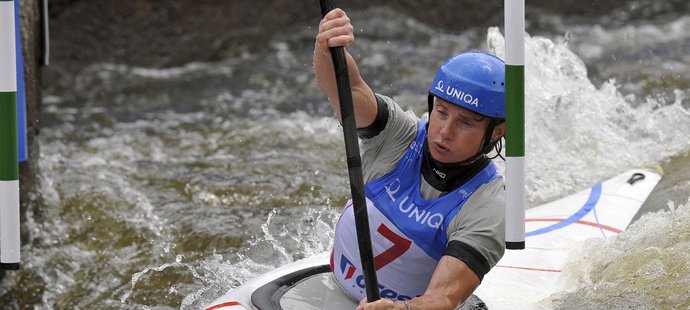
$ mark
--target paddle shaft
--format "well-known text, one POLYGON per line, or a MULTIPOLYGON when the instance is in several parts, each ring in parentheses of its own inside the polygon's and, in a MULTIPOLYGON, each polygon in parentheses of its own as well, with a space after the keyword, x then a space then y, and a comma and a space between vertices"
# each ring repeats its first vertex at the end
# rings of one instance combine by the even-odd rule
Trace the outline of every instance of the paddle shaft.
MULTIPOLYGON (((358 140, 356 133, 356 126, 352 95, 344 48, 340 47, 330 47, 331 54, 336 78, 345 145, 354 213, 357 236, 362 268, 368 301, 375 301, 380 299, 376 274, 373 260, 373 256, 364 189, 363 178, 358 140)), ((321 13, 323 17, 334 8, 331 0, 320 0, 321 13)))

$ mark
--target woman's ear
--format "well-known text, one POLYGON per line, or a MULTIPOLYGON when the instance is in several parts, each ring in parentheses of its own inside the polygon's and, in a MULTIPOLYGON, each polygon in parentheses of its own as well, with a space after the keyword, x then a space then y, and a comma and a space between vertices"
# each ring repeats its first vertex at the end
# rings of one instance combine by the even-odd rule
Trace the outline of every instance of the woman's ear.
POLYGON ((505 121, 501 121, 500 123, 495 126, 492 134, 491 141, 494 142, 498 141, 501 138, 505 136, 505 121))

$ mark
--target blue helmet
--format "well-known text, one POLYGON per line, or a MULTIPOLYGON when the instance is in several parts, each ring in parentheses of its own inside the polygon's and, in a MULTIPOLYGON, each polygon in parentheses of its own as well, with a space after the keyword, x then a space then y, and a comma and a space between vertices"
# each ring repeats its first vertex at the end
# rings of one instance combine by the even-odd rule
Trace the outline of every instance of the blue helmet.
POLYGON ((478 51, 469 51, 452 57, 440 66, 429 89, 430 95, 430 104, 433 99, 431 95, 436 96, 454 104, 490 118, 505 119, 505 63, 499 58, 489 53, 478 51))

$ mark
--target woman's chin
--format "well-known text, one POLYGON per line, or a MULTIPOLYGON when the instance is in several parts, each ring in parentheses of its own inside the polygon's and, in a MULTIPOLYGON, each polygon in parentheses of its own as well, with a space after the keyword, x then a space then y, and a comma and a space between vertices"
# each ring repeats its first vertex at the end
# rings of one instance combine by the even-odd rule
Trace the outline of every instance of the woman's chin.
POLYGON ((431 157, 437 162, 445 164, 452 163, 453 163, 452 159, 449 153, 450 152, 436 152, 432 150, 430 150, 431 157))

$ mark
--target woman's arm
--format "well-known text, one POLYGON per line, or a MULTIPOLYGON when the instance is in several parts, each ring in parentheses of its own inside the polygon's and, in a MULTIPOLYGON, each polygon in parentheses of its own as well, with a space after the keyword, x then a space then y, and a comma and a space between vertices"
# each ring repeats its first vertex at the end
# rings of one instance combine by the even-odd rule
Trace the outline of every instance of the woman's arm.
MULTIPOLYGON (((328 13, 321 21, 319 25, 319 32, 316 38, 313 60, 313 65, 316 78, 321 89, 327 96, 332 107, 339 121, 341 121, 340 107, 333 65, 329 47, 345 47, 354 41, 353 29, 349 18, 343 10, 336 8, 328 13)), ((349 74, 355 113, 356 127, 361 128, 367 127, 373 123, 377 113, 377 105, 373 92, 362 78, 354 58, 345 50, 346 60, 349 74)))
POLYGON ((480 281, 479 277, 462 261, 454 257, 446 255, 442 257, 430 281, 430 283, 426 291, 423 295, 408 301, 406 306, 403 302, 394 302, 390 300, 384 299, 371 303, 366 303, 366 300, 362 300, 357 310, 371 310, 378 309, 399 310, 414 309, 434 310, 436 309, 449 310, 456 309, 458 305, 467 300, 479 285, 480 281))

